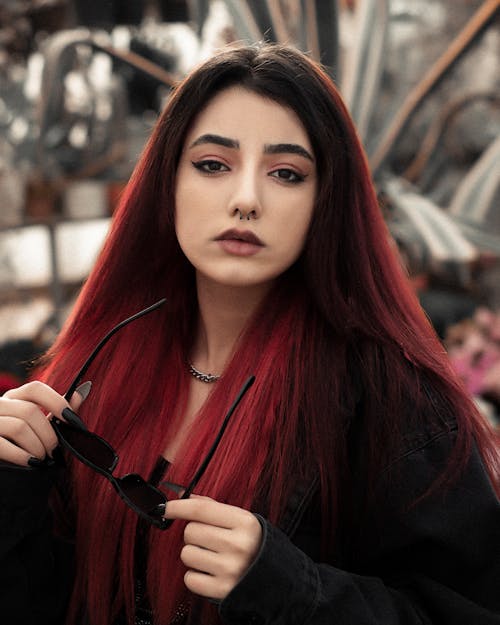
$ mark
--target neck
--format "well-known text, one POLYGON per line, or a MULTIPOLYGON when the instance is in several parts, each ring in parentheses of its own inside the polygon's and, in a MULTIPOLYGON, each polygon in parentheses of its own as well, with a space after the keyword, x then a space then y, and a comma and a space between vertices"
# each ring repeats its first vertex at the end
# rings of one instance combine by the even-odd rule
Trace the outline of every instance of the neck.
POLYGON ((197 276, 197 289, 199 312, 197 332, 191 355, 191 362, 200 370, 207 373, 218 374, 222 372, 234 349, 236 343, 241 333, 271 287, 270 285, 260 285, 253 287, 231 287, 213 283, 202 276, 197 276))

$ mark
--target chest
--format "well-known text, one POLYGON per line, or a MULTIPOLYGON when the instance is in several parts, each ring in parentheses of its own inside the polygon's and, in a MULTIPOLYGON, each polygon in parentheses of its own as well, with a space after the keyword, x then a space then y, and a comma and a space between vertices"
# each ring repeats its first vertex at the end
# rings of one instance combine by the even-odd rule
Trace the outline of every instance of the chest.
POLYGON ((166 459, 173 464, 196 421, 196 418, 207 399, 212 389, 212 385, 193 380, 190 385, 185 409, 176 422, 162 455, 166 459))

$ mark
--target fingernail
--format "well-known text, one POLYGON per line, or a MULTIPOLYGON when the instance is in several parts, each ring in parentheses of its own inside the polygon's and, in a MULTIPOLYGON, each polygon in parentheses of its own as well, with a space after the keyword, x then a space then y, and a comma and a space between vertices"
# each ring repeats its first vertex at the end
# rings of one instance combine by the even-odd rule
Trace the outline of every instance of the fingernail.
POLYGON ((51 459, 47 457, 43 460, 35 457, 30 457, 28 461, 28 465, 33 468, 48 467, 52 466, 56 463, 51 459))
POLYGON ((169 481, 164 481, 159 485, 174 492, 178 495, 180 495, 184 493, 186 489, 185 487, 169 481))
POLYGON ((92 382, 90 381, 86 381, 79 386, 75 389, 75 393, 76 391, 84 401, 88 396, 91 390, 92 386, 92 382))
POLYGON ((67 423, 79 429, 86 430, 88 429, 76 413, 68 407, 62 411, 62 415, 67 423))
POLYGON ((39 467, 44 466, 44 461, 35 457, 30 457, 27 464, 32 467, 36 468, 39 467))
POLYGON ((52 450, 51 455, 52 456, 51 461, 60 466, 65 467, 66 465, 63 452, 61 446, 59 445, 52 450))
POLYGON ((149 513, 153 516, 162 516, 165 514, 166 508, 166 503, 161 503, 156 506, 149 511, 149 513))

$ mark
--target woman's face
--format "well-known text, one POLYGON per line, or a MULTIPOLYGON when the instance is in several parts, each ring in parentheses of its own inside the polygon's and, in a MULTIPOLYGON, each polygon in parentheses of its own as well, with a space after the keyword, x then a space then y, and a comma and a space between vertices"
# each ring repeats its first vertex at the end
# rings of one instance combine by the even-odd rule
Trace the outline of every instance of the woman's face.
POLYGON ((175 224, 178 241, 185 255, 195 268, 199 277, 222 285, 238 287, 268 285, 293 264, 302 251, 313 211, 317 186, 315 161, 308 135, 295 113, 291 110, 241 87, 231 87, 217 94, 196 118, 186 138, 177 172, 175 224))

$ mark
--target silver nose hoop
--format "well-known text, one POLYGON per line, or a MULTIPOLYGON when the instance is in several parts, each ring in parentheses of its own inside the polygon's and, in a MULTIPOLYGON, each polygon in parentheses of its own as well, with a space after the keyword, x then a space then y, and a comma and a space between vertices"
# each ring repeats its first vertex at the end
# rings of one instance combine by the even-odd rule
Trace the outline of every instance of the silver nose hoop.
POLYGON ((250 220, 253 215, 254 220, 256 218, 256 214, 254 209, 248 213, 244 213, 239 209, 237 208, 235 212, 239 214, 239 219, 240 221, 246 219, 246 220, 250 220))

